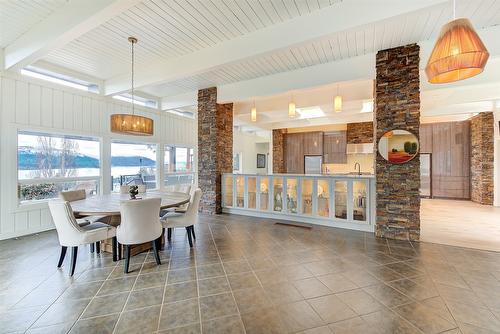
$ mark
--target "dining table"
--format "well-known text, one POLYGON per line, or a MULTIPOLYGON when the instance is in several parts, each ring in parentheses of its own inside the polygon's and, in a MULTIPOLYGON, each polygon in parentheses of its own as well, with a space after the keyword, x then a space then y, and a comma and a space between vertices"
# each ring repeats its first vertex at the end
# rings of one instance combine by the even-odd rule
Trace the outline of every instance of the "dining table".
MULTIPOLYGON (((121 223, 120 208, 120 203, 127 201, 138 201, 149 198, 161 198, 160 210, 177 207, 190 202, 190 194, 178 192, 146 191, 148 192, 138 194, 135 199, 131 199, 129 194, 113 193, 100 195, 90 196, 84 199, 71 202, 71 206, 75 216, 83 217, 88 216, 103 216, 100 221, 113 226, 117 226, 121 223)), ((151 246, 150 242, 138 245, 133 245, 130 250, 132 256, 150 249, 151 246)), ((112 253, 112 239, 104 240, 100 243, 100 249, 106 252, 112 253)), ((164 237, 162 234, 161 241, 161 247, 163 247, 164 241, 164 237)), ((121 254, 121 246, 118 253, 121 254)))

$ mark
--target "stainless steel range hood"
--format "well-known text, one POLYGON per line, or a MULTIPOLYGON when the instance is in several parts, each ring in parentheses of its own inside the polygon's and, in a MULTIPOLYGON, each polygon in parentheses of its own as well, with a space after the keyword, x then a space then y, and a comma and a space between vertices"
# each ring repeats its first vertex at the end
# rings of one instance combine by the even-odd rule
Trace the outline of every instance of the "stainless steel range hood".
POLYGON ((374 148, 373 143, 369 143, 351 144, 348 143, 346 146, 346 153, 349 154, 369 154, 373 153, 374 148))

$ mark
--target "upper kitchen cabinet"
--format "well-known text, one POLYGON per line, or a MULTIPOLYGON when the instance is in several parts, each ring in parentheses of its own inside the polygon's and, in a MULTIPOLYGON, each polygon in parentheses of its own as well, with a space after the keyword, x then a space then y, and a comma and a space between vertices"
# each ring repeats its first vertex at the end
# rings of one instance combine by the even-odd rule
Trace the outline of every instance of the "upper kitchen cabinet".
POLYGON ((323 132, 307 132, 302 134, 303 136, 303 154, 306 155, 323 155, 323 132))
POLYGON ((347 143, 346 136, 346 131, 337 131, 333 132, 325 133, 323 139, 323 143, 324 163, 344 164, 347 163, 346 144, 347 143))
POLYGON ((285 145, 286 169, 287 173, 301 174, 304 173, 304 162, 303 139, 303 133, 290 133, 286 134, 285 145))

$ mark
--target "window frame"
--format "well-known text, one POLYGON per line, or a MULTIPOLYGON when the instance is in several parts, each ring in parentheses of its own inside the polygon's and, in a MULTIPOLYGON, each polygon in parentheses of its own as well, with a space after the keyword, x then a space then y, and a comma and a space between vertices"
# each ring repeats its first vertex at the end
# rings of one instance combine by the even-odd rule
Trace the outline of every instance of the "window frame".
POLYGON ((152 191, 156 191, 161 190, 161 175, 159 169, 159 152, 161 144, 160 142, 155 142, 145 141, 139 140, 135 141, 128 138, 123 138, 111 137, 109 143, 109 175, 111 183, 110 186, 110 193, 117 193, 113 190, 112 157, 113 157, 112 152, 112 145, 115 143, 121 144, 140 145, 156 145, 155 170, 155 188, 147 190, 152 191))
POLYGON ((193 145, 183 144, 176 144, 164 143, 162 149, 162 170, 163 174, 162 187, 165 189, 174 185, 167 185, 166 183, 168 176, 191 176, 192 180, 191 185, 196 184, 196 172, 197 174, 196 165, 196 149, 193 145), (184 171, 168 172, 166 171, 165 156, 167 151, 166 147, 175 147, 184 148, 188 149, 188 158, 189 156, 189 150, 192 150, 193 154, 193 157, 190 171, 184 171))
POLYGON ((23 184, 32 184, 55 183, 82 181, 96 181, 98 190, 97 194, 101 195, 103 192, 103 142, 101 137, 76 133, 70 134, 67 132, 48 129, 25 128, 19 127, 15 129, 15 163, 14 170, 16 174, 15 188, 16 190, 14 197, 18 208, 36 206, 36 205, 45 203, 58 197, 43 199, 34 199, 22 201, 19 196, 19 186, 23 184), (98 143, 99 174, 95 176, 69 177, 32 178, 28 179, 19 179, 19 158, 18 154, 19 146, 19 134, 45 136, 50 137, 63 138, 65 137, 75 139, 94 141, 98 143))

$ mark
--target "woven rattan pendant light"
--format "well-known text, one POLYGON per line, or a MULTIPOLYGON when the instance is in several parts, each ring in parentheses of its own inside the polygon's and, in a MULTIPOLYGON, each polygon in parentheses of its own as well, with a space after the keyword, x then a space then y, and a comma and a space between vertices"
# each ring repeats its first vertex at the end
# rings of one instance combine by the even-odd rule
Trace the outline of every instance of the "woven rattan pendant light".
POLYGON ((430 83, 436 84, 443 83, 448 83, 469 78, 479 74, 483 71, 489 57, 489 53, 474 29, 471 23, 468 19, 464 18, 455 19, 455 2, 453 3, 454 19, 442 27, 440 34, 429 59, 425 70, 430 83))
POLYGON ((131 44, 131 60, 132 58, 131 82, 132 114, 112 114, 110 120, 111 132, 128 135, 143 136, 152 136, 154 129, 154 121, 150 118, 138 115, 135 114, 134 101, 134 45, 138 40, 134 37, 129 37, 128 40, 131 44))

